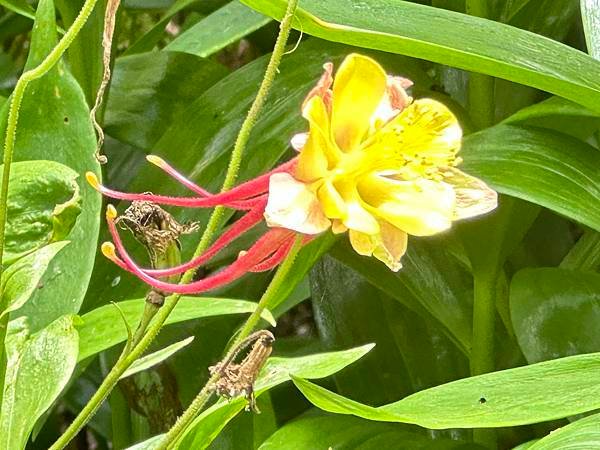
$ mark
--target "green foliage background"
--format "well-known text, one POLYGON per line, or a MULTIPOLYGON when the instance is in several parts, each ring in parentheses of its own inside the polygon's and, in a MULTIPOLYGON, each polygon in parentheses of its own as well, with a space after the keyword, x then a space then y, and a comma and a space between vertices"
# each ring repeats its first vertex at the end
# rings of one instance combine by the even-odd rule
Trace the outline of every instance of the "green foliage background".
MULTIPOLYGON (((277 322, 274 353, 256 384, 262 415, 245 414, 243 399, 215 403, 197 417, 178 446, 182 449, 382 449, 521 449, 600 448, 600 342, 600 61, 600 3, 596 0, 422 0, 301 0, 293 22, 293 33, 272 90, 246 150, 239 180, 260 175, 291 155, 290 136, 306 129, 299 106, 329 60, 337 64, 351 51, 373 55, 388 71, 415 81, 411 95, 442 100, 459 118, 465 132, 461 167, 502 193, 498 210, 484 218, 459 224, 450 232, 431 238, 412 238, 399 274, 353 252, 345 237, 322 236, 302 250, 276 305, 262 315, 265 328, 277 322), (493 300, 490 324, 474 302, 486 293, 493 300)), ((142 311, 146 286, 97 254, 98 243, 109 237, 102 220, 100 196, 83 181, 84 171, 100 172, 89 111, 102 77, 102 33, 106 1, 101 1, 57 68, 29 86, 21 109, 10 188, 5 269, 1 282, 10 320, 6 342, 9 361, 0 417, 0 449, 47 448, 85 404, 117 358, 128 333, 123 319, 134 328, 142 311)), ((144 162, 145 154, 158 154, 208 190, 219 190, 239 128, 261 82, 286 4, 285 0, 123 0, 117 19, 110 84, 101 117, 109 162, 102 170, 105 184, 121 189, 185 195, 184 189, 144 162)), ((254 274, 205 298, 183 298, 145 358, 136 363, 71 447, 150 449, 201 389, 228 341, 267 286, 272 274, 254 274)), ((9 99, 20 72, 39 63, 76 17, 83 0, 0 0, 0 136, 4 139, 9 99)), ((233 244, 206 268, 211 272, 233 260, 264 228, 233 244)), ((171 209, 177 219, 207 223, 208 211, 171 209)), ((182 239, 184 258, 192 254, 198 235, 182 239)))

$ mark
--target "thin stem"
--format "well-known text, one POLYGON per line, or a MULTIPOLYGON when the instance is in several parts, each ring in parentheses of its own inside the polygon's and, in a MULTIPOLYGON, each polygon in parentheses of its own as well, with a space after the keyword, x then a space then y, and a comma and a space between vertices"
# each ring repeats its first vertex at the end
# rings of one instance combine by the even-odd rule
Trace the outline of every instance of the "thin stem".
MULTIPOLYGON (((473 331, 470 364, 471 375, 474 376, 495 371, 494 339, 495 335, 495 296, 497 275, 494 270, 485 270, 475 271, 474 277, 473 331)), ((495 431, 491 429, 478 429, 473 431, 474 441, 490 448, 496 448, 496 438, 495 431)))
MULTIPOLYGON (((7 220, 7 202, 10 174, 14 151, 20 109, 27 85, 32 81, 40 78, 53 68, 71 44, 84 25, 93 10, 97 0, 87 0, 71 26, 57 44, 41 63, 36 67, 23 73, 17 82, 11 97, 9 108, 4 146, 2 181, 0 188, 0 278, 4 269, 2 263, 5 244, 5 232, 7 220)), ((4 389, 4 383, 6 368, 5 342, 6 330, 8 325, 9 315, 7 314, 0 321, 0 408, 4 389)), ((0 313, 5 310, 6 306, 3 300, 0 305, 0 313)), ((4 297, 0 286, 0 298, 4 297)))
MULTIPOLYGON (((248 318, 231 346, 224 360, 229 360, 232 356, 232 352, 238 348, 240 343, 250 335, 260 320, 261 315, 264 311, 277 297, 281 287, 294 264, 295 259, 302 246, 302 236, 297 236, 294 241, 293 245, 286 258, 280 266, 252 314, 248 318)), ((175 424, 156 448, 158 450, 165 450, 171 447, 183 434, 197 415, 204 407, 212 395, 213 391, 212 388, 215 382, 219 380, 220 375, 217 370, 210 378, 182 416, 180 416, 175 424)))
MULTIPOLYGON (((476 73, 470 73, 468 90, 469 108, 470 116, 477 129, 484 129, 494 124, 495 120, 495 106, 494 97, 495 81, 493 77, 476 73)), ((473 16, 484 18, 489 18, 489 9, 488 0, 466 0, 466 12, 473 16)))
MULTIPOLYGON (((177 304, 181 296, 175 294, 169 296, 142 338, 138 344, 132 348, 131 352, 114 366, 103 381, 96 392, 60 438, 51 446, 50 450, 62 449, 70 442, 89 420, 97 410, 117 383, 120 377, 134 361, 140 357, 157 335, 168 317, 177 304)), ((227 191, 233 187, 238 175, 244 150, 249 139, 251 131, 263 106, 272 84, 285 49, 285 45, 290 32, 292 19, 298 0, 290 0, 286 14, 281 22, 280 31, 269 63, 263 80, 256 97, 242 125, 233 150, 223 185, 222 191, 227 191)), ((214 236, 225 220, 225 207, 215 207, 193 257, 197 257, 207 249, 212 241, 214 236)), ((192 281, 196 272, 196 268, 186 271, 181 279, 180 284, 186 284, 192 281)))

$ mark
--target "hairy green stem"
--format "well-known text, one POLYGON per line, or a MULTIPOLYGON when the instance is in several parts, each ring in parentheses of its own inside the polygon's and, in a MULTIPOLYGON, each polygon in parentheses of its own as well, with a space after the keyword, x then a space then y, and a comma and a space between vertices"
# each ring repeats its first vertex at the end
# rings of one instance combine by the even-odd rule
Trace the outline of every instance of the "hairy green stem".
MULTIPOLYGON (((38 66, 23 73, 17 82, 10 100, 4 148, 2 180, 0 188, 0 279, 3 272, 3 258, 5 243, 5 234, 7 219, 7 201, 11 168, 14 152, 20 109, 27 86, 31 82, 42 77, 57 64, 61 57, 71 44, 86 22, 94 8, 97 0, 87 0, 71 26, 53 49, 38 66)), ((4 383, 6 368, 5 339, 10 315, 6 314, 0 321, 0 409, 4 390, 4 383)), ((7 306, 3 297, 3 293, 0 285, 0 313, 5 310, 7 306)))
MULTIPOLYGON (((484 129, 494 124, 495 120, 495 105, 494 96, 495 82, 494 78, 486 75, 475 73, 470 73, 468 91, 468 103, 470 116, 473 123, 477 129, 484 129)), ((485 18, 489 18, 489 0, 466 0, 466 13, 477 17, 485 18)))
MULTIPOLYGON (((232 352, 236 350, 241 342, 251 334, 260 320, 262 312, 275 300, 276 300, 281 287, 293 266, 297 255, 302 245, 302 236, 298 236, 290 252, 284 261, 280 266, 260 300, 256 308, 246 321, 237 336, 223 360, 229 360, 232 356, 232 352)), ((197 415, 206 405, 213 393, 213 387, 221 375, 217 372, 212 375, 184 413, 178 419, 176 423, 169 431, 155 450, 165 450, 173 447, 176 442, 178 441, 197 415)))
MULTIPOLYGON (((140 357, 158 334, 166 320, 177 304, 181 296, 176 293, 167 298, 143 336, 135 346, 115 364, 92 397, 63 434, 49 449, 56 450, 64 448, 76 435, 95 413, 117 383, 120 377, 134 361, 140 357)), ((283 55, 291 26, 291 23, 297 0, 291 0, 288 6, 288 12, 282 21, 279 35, 263 80, 256 97, 241 127, 234 146, 223 185, 222 192, 231 189, 234 185, 237 179, 244 151, 255 123, 277 73, 277 69, 283 55)), ((207 249, 224 220, 225 216, 225 208, 217 207, 213 211, 193 257, 199 256, 207 249)), ((181 277, 180 284, 186 284, 193 280, 196 270, 191 268, 181 277)))

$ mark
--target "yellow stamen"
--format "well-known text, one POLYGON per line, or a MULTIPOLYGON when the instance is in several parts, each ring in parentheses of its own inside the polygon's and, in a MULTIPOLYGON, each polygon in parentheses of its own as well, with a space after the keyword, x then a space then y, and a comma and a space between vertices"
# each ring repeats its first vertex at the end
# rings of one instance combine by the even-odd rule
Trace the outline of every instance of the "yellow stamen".
POLYGON ((99 191, 100 189, 100 183, 97 176, 93 172, 89 171, 85 173, 85 176, 87 181, 94 189, 99 191))
POLYGON ((113 220, 117 218, 117 211, 113 205, 109 204, 107 205, 106 214, 106 219, 109 220, 113 220))

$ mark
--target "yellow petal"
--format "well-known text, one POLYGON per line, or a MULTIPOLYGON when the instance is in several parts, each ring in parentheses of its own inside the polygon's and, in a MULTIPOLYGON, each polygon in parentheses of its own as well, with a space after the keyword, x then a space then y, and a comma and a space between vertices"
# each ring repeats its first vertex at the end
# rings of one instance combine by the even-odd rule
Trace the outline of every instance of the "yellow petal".
POLYGON ((352 246, 358 254, 365 256, 373 256, 387 265, 393 271, 397 271, 402 267, 400 260, 406 251, 408 237, 406 233, 387 223, 381 221, 380 225, 381 229, 380 233, 374 235, 370 235, 352 230, 349 231, 350 242, 352 246))
POLYGON ((331 181, 326 179, 317 190, 317 196, 326 216, 331 219, 344 219, 347 215, 347 206, 343 199, 333 185, 331 181))
POLYGON ((310 182, 322 177, 326 174, 328 166, 328 161, 325 152, 328 145, 329 127, 329 119, 322 100, 320 97, 316 96, 310 99, 303 110, 303 114, 310 124, 310 129, 308 137, 300 153, 296 170, 296 177, 300 180, 306 182, 310 182))
POLYGON ((345 232, 349 230, 348 229, 340 220, 336 219, 335 219, 333 220, 332 221, 332 225, 331 229, 334 234, 340 234, 345 232))
POLYGON ((461 171, 455 168, 447 168, 443 172, 445 182, 451 185, 454 189, 456 200, 454 215, 454 220, 464 219, 487 213, 493 210, 497 207, 497 193, 488 187, 484 182, 461 171))
POLYGON ((451 186, 445 183, 424 179, 419 179, 412 181, 400 181, 377 175, 371 175, 361 179, 358 188, 361 197, 371 213, 377 217, 386 221, 409 234, 417 236, 425 236, 435 234, 450 228, 455 208, 455 195, 451 186))
POLYGON ((268 200, 264 215, 268 226, 285 228, 309 235, 321 233, 329 228, 331 223, 325 216, 316 195, 303 183, 296 180, 288 173, 277 173, 270 177, 268 200))
POLYGON ((462 131, 455 116, 446 106, 439 102, 431 99, 421 99, 415 101, 407 107, 403 111, 372 137, 373 141, 365 151, 372 153, 372 157, 383 156, 388 157, 401 155, 426 167, 439 166, 448 166, 452 164, 461 145, 462 131))
POLYGON ((333 86, 332 121, 332 136, 340 149, 347 152, 357 147, 363 139, 370 126, 371 117, 376 110, 386 90, 386 74, 382 67, 372 59, 358 54, 352 54, 347 56, 336 73, 333 86))
POLYGON ((355 251, 360 255, 365 256, 371 256, 376 247, 376 243, 374 238, 370 235, 353 230, 349 230, 349 234, 350 242, 355 251))
POLYGON ((342 220, 343 224, 349 229, 372 235, 379 232, 379 225, 375 217, 363 207, 361 199, 356 188, 355 181, 350 178, 336 183, 335 187, 345 202, 346 213, 342 220))

